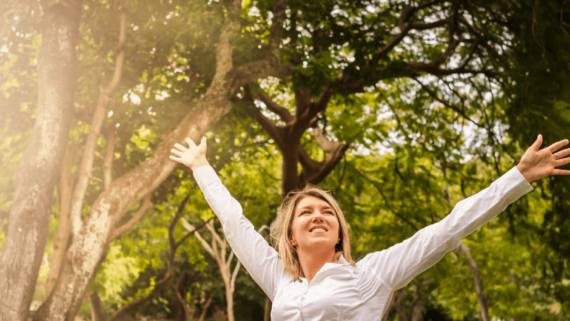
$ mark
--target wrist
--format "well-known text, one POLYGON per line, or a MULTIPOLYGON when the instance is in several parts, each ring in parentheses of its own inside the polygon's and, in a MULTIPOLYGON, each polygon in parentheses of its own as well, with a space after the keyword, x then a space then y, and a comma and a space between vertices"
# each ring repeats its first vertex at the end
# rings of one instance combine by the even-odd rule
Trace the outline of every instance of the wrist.
POLYGON ((198 168, 206 166, 210 166, 210 165, 206 158, 205 158, 198 160, 189 166, 192 171, 196 170, 198 168))
POLYGON ((520 163, 516 166, 519 171, 527 181, 529 183, 531 183, 534 179, 530 173, 529 174, 529 169, 521 163, 520 163))

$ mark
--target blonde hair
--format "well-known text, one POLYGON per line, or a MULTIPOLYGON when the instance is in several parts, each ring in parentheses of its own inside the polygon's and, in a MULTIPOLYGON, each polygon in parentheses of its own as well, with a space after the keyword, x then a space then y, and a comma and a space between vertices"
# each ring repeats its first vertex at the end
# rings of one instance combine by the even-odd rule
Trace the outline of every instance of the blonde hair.
POLYGON ((339 223, 339 233, 340 241, 335 247, 336 254, 335 261, 339 260, 341 254, 353 267, 355 263, 352 259, 351 254, 348 227, 343 213, 337 201, 325 191, 313 185, 307 185, 304 189, 290 192, 283 201, 278 211, 275 221, 271 224, 270 231, 272 242, 286 271, 297 281, 303 274, 295 247, 294 248, 290 241, 292 224, 296 207, 299 201, 310 196, 318 198, 328 203, 336 212, 339 223))

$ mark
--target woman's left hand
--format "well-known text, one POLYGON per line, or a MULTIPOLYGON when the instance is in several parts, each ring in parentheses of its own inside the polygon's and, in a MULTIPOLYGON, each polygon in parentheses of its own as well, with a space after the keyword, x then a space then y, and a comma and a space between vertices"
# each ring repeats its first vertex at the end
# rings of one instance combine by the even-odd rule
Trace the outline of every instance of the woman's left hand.
POLYGON ((570 163, 570 157, 565 157, 570 155, 570 148, 562 150, 559 150, 570 142, 567 139, 557 142, 546 148, 539 150, 540 147, 543 141, 543 136, 540 134, 535 142, 525 153, 522 157, 520 162, 517 166, 517 168, 529 183, 535 180, 552 175, 570 175, 570 170, 565 170, 556 168, 570 163))

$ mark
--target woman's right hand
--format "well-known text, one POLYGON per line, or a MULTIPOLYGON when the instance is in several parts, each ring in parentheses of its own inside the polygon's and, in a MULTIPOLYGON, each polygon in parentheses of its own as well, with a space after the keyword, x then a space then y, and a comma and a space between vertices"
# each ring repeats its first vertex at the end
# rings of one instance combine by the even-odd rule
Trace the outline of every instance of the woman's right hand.
POLYGON ((210 165, 206 158, 206 149, 207 151, 206 137, 203 137, 200 144, 198 146, 189 138, 184 139, 190 146, 187 148, 177 143, 171 151, 172 155, 169 156, 170 159, 174 161, 185 165, 194 171, 196 169, 203 166, 208 166, 210 165))

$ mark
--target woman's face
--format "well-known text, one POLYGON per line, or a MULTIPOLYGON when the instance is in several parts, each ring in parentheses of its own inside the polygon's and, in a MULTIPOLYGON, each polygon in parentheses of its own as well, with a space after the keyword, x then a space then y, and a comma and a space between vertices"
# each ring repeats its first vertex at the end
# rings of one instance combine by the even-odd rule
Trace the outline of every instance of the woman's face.
POLYGON ((339 223, 336 212, 326 201, 312 196, 307 196, 298 202, 293 217, 290 240, 292 245, 297 247, 297 251, 311 249, 320 250, 329 248, 333 250, 336 244, 340 241, 339 234, 339 223))

